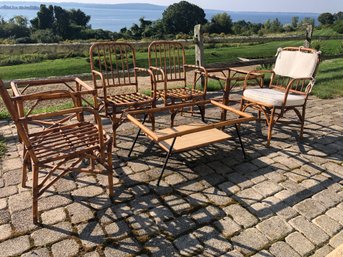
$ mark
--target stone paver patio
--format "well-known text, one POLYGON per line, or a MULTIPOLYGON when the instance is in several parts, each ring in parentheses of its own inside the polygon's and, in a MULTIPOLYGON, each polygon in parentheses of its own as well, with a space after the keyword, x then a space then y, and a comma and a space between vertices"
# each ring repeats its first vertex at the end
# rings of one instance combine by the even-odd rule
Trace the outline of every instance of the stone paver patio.
MULTIPOLYGON (((20 187, 21 171, 21 147, 18 143, 14 124, 1 121, 0 133, 7 139, 8 152, 1 163, 0 178, 0 256, 193 256, 249 256, 260 257, 325 256, 343 242, 343 99, 323 100, 311 98, 307 110, 306 128, 303 141, 297 141, 298 126, 275 127, 271 147, 267 148, 261 132, 265 134, 265 127, 253 122, 241 126, 243 139, 249 159, 244 160, 233 129, 227 128, 235 140, 176 155, 171 158, 160 187, 155 187, 165 153, 141 136, 131 159, 126 157, 137 129, 127 122, 119 129, 118 146, 113 152, 115 179, 115 194, 112 203, 107 195, 107 179, 101 176, 71 174, 60 181, 39 200, 40 217, 44 225, 38 227, 32 224, 31 203, 31 190, 20 187)), ((220 117, 213 109, 207 109, 206 117, 220 117)), ((156 119, 161 123, 168 124, 169 115, 156 119)), ((189 114, 182 117, 178 116, 178 122, 182 122, 189 114)), ((110 130, 110 123, 105 119, 106 128, 110 130)))

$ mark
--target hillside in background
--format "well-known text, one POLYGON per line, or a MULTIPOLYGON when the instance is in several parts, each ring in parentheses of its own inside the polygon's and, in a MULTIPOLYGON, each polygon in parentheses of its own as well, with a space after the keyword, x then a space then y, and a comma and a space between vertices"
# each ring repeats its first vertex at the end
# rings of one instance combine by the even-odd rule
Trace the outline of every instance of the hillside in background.
MULTIPOLYGON (((129 4, 102 4, 70 3, 45 3, 44 1, 40 2, 17 2, 3 1, 0 5, 25 6, 38 6, 42 3, 49 5, 58 5, 66 9, 80 9, 92 18, 91 19, 90 23, 95 30, 99 28, 112 31, 118 31, 124 27, 131 27, 133 23, 138 23, 139 18, 143 17, 147 20, 151 20, 153 21, 161 18, 163 11, 168 7, 158 5, 141 3, 129 4)), ((316 22, 319 14, 315 13, 300 13, 272 12, 234 12, 227 10, 215 10, 205 9, 206 17, 209 20, 216 14, 227 11, 231 17, 233 22, 241 20, 249 21, 253 23, 263 23, 269 19, 272 20, 278 18, 282 24, 290 23, 293 16, 297 16, 301 20, 306 17, 313 18, 316 22)), ((6 19, 9 19, 16 15, 23 15, 30 19, 36 16, 36 10, 19 9, 9 10, 0 10, 0 15, 6 19)))

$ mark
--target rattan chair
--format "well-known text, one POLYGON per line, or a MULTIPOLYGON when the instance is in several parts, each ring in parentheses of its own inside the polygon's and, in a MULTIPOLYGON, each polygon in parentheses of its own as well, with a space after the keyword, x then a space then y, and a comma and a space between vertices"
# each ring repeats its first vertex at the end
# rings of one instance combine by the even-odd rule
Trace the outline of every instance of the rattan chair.
POLYGON ((23 161, 22 186, 26 187, 28 169, 32 169, 33 219, 33 223, 38 223, 38 198, 56 182, 65 175, 70 172, 86 172, 107 174, 109 186, 109 196, 113 195, 112 145, 111 138, 103 131, 100 118, 96 110, 90 108, 78 107, 79 100, 72 92, 65 90, 54 90, 46 92, 33 93, 11 98, 2 81, 0 79, 0 94, 17 128, 18 133, 23 145, 23 161), (36 107, 38 102, 45 101, 51 102, 54 99, 63 99, 70 99, 75 107, 47 113, 35 114, 30 111, 22 117, 19 116, 16 101, 20 100, 23 104, 26 101, 34 101, 36 107), (89 113, 93 116, 94 121, 85 121, 84 113, 89 113), (97 169, 95 163, 101 164, 104 168, 97 169), (85 166, 83 162, 85 160, 89 161, 91 165, 85 166))
MULTIPOLYGON (((143 89, 139 85, 137 78, 137 72, 144 72, 152 76, 151 70, 136 67, 136 56, 134 47, 128 43, 104 42, 100 42, 92 45, 90 49, 90 62, 94 85, 97 90, 100 103, 98 107, 100 112, 104 108, 106 116, 110 118, 112 122, 113 136, 113 143, 116 144, 116 131, 121 124, 125 121, 125 113, 130 110, 155 107, 155 90, 154 83, 151 83, 151 97, 138 91, 143 89), (99 84, 97 79, 101 79, 99 84)), ((153 129, 154 129, 154 117, 150 116, 153 129)))
MULTIPOLYGON (((154 81, 156 85, 157 98, 162 98, 165 106, 170 105, 174 105, 178 103, 182 103, 191 101, 198 102, 206 99, 207 78, 206 80, 207 72, 205 68, 200 66, 186 64, 185 50, 183 45, 181 43, 173 41, 154 41, 149 45, 148 49, 149 67, 154 74, 154 81), (187 71, 191 70, 194 70, 194 76, 191 82, 186 77, 190 75, 187 71), (186 84, 190 82, 190 86, 186 84), (162 85, 162 89, 158 88, 162 85)), ((205 105, 198 105, 199 109, 203 120, 204 120, 205 110, 205 105)), ((172 118, 171 120, 172 124, 176 113, 172 113, 172 118)))
POLYGON ((291 110, 295 112, 300 122, 300 137, 302 139, 304 127, 306 105, 308 97, 315 83, 315 76, 320 60, 320 53, 314 49, 299 47, 288 47, 278 50, 274 70, 254 70, 247 74, 243 90, 243 96, 241 102, 241 110, 245 112, 247 108, 251 107, 257 110, 259 118, 264 114, 266 123, 268 127, 267 145, 269 145, 271 140, 273 127, 277 121, 284 116, 285 113, 291 110), (251 74, 256 73, 271 73, 269 88, 257 88, 247 89, 247 83, 251 74))

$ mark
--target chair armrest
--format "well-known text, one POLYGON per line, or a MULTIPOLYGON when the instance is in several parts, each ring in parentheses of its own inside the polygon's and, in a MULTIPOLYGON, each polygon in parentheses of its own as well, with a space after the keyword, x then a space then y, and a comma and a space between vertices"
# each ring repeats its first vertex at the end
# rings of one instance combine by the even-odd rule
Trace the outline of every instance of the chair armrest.
MULTIPOLYGON (((290 91, 294 93, 306 95, 306 97, 308 96, 314 86, 315 80, 313 77, 305 77, 303 78, 299 78, 291 79, 288 84, 285 91, 285 96, 283 104, 285 105, 287 100, 288 94, 290 91), (306 82, 307 80, 308 82, 304 91, 303 93, 301 90, 292 90, 294 83, 298 83, 298 86, 300 81, 306 82)), ((302 89, 305 85, 305 83, 302 85, 302 89)))
POLYGON ((149 74, 150 76, 153 96, 154 100, 156 97, 156 79, 155 75, 151 69, 144 68, 140 67, 135 67, 134 70, 140 72, 145 72, 149 74))
POLYGON ((152 71, 154 71, 159 72, 162 76, 164 81, 165 76, 165 73, 163 69, 158 67, 152 66, 151 66, 148 68, 152 71))
POLYGON ((94 70, 91 71, 93 77, 93 81, 95 88, 98 88, 97 84, 97 80, 96 77, 99 77, 102 83, 102 87, 105 87, 106 86, 106 82, 104 76, 101 72, 94 70))
POLYGON ((252 70, 247 73, 246 74, 243 85, 243 92, 247 87, 248 83, 248 79, 249 80, 253 78, 256 78, 256 76, 263 75, 269 73, 274 74, 274 71, 272 70, 252 70))
POLYGON ((23 95, 16 96, 12 98, 14 101, 21 100, 19 101, 34 100, 43 100, 54 99, 62 97, 67 97, 69 96, 75 103, 76 101, 76 99, 75 92, 71 92, 67 90, 49 90, 51 91, 40 92, 23 95))
POLYGON ((85 88, 85 89, 89 91, 93 91, 96 90, 82 80, 78 78, 75 78, 75 80, 80 86, 85 88))

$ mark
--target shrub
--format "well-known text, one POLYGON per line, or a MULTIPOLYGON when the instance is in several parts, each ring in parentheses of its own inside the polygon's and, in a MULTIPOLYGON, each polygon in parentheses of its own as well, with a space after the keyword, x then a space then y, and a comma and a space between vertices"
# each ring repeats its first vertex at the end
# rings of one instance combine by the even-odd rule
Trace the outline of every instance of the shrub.
POLYGON ((333 30, 340 34, 343 34, 343 20, 340 20, 336 22, 333 27, 333 30))
POLYGON ((33 40, 36 42, 43 43, 57 43, 62 40, 62 38, 53 33, 52 30, 46 29, 44 30, 37 30, 32 33, 31 38, 33 40))

